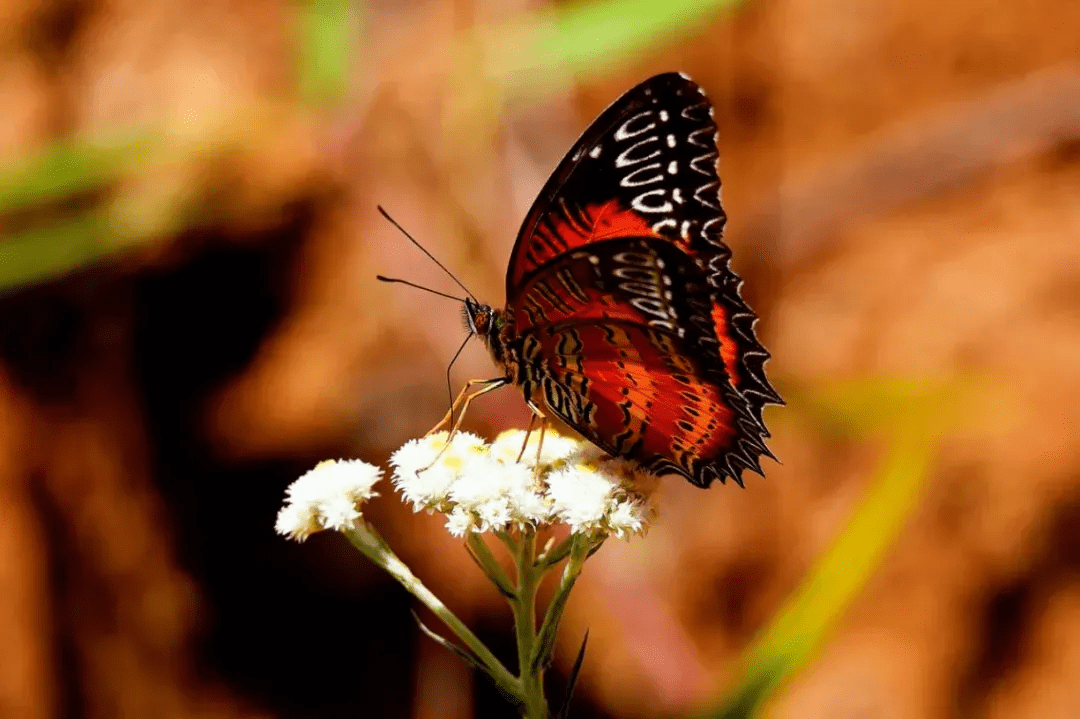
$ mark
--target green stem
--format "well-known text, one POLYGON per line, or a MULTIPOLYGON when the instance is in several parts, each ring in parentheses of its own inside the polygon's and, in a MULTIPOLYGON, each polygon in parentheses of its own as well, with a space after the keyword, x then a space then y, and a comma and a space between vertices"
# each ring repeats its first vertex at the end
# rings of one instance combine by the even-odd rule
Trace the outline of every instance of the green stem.
POLYGON ((493 534, 506 546, 512 557, 517 557, 519 550, 519 545, 512 535, 506 531, 497 531, 493 534))
POLYGON ((347 529, 344 533, 355 547, 395 578, 403 587, 432 611, 465 645, 483 665, 497 685, 508 695, 524 702, 522 682, 510 672, 453 612, 426 587, 396 555, 376 530, 361 519, 353 529, 347 529))
POLYGON ((575 535, 570 535, 556 546, 542 553, 538 560, 538 567, 545 571, 553 567, 567 557, 570 553, 575 539, 575 535))
POLYGON ((525 719, 548 719, 548 708, 543 689, 543 666, 532 662, 536 637, 536 593, 542 573, 535 565, 535 554, 536 536, 534 530, 525 530, 522 535, 516 556, 518 572, 517 599, 513 604, 515 619, 520 679, 524 696, 525 719))
POLYGON ((538 640, 535 646, 531 664, 542 668, 547 666, 553 650, 556 633, 569 597, 569 594, 581 572, 591 549, 603 542, 591 542, 578 535, 573 535, 569 550, 569 559, 564 566, 559 585, 549 604, 538 633, 538 640))
POLYGON ((505 596, 509 597, 515 595, 515 591, 509 577, 504 569, 495 557, 480 534, 469 533, 466 538, 466 544, 480 567, 505 596))

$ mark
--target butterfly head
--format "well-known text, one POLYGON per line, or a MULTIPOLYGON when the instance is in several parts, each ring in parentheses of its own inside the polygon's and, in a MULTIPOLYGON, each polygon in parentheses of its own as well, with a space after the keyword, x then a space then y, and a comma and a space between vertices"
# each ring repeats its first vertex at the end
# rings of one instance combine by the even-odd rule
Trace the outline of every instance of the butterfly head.
POLYGON ((491 336, 497 333, 502 324, 502 316, 497 310, 470 297, 464 299, 464 316, 466 327, 470 334, 477 335, 486 340, 491 336))
POLYGON ((497 362, 503 362, 504 334, 507 329, 507 317, 504 312, 468 297, 464 301, 464 316, 466 327, 470 334, 477 336, 489 347, 497 362))

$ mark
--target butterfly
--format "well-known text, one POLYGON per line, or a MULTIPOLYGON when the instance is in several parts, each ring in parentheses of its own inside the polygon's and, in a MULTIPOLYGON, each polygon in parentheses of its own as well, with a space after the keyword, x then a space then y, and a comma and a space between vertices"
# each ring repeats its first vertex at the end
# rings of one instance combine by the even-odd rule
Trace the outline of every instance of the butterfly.
POLYGON ((726 217, 719 198, 717 130, 709 100, 699 86, 680 72, 653 76, 622 95, 592 123, 555 169, 524 220, 511 254, 506 277, 506 306, 502 310, 466 297, 464 310, 468 331, 482 339, 502 373, 479 393, 510 384, 520 387, 529 406, 540 416, 552 415, 609 454, 634 460, 656 474, 677 473, 701 488, 730 477, 741 486, 744 469, 763 475, 760 457, 775 458, 764 442, 770 435, 761 416, 764 405, 784 403, 765 376, 764 365, 770 356, 754 335, 756 317, 740 296, 741 279, 730 269, 731 249, 721 240, 726 217))

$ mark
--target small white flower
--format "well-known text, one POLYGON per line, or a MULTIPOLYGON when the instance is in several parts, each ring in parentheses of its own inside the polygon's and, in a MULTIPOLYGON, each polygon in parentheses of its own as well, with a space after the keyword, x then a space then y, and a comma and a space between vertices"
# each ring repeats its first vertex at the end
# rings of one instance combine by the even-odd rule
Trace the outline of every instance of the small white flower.
POLYGON ((410 479, 420 470, 432 464, 446 443, 446 432, 441 432, 408 441, 390 456, 389 463, 394 469, 393 483, 397 486, 400 481, 410 479))
POLYGON ((465 462, 459 477, 450 489, 449 498, 451 504, 477 517, 476 531, 485 531, 505 529, 512 523, 519 525, 529 524, 535 521, 538 505, 542 504, 542 499, 538 494, 533 470, 523 464, 502 462, 488 454, 476 454, 465 462))
POLYGON ((341 530, 351 525, 355 520, 359 519, 361 515, 354 502, 344 495, 334 496, 325 500, 321 508, 322 524, 325 529, 341 530))
POLYGON ((489 446, 473 434, 457 432, 447 448, 447 433, 442 432, 408 442, 392 455, 390 462, 394 468, 393 483, 415 510, 436 510, 447 514, 446 528, 456 537, 473 532, 504 531, 561 522, 568 524, 573 532, 627 536, 644 532, 649 514, 648 496, 656 479, 629 460, 612 458, 590 443, 546 431, 537 467, 536 460, 540 432, 532 432, 522 453, 526 433, 517 429, 500 434, 489 446))
POLYGON ((617 457, 605 457, 597 462, 598 467, 600 471, 620 483, 633 481, 636 473, 640 471, 639 465, 633 461, 617 457))
POLYGON ((511 522, 512 514, 509 499, 505 496, 492 499, 475 506, 474 511, 479 520, 478 531, 495 531, 505 528, 511 522))
POLYGON ((618 537, 623 538, 642 533, 648 517, 648 507, 643 501, 627 498, 616 501, 614 508, 608 513, 608 525, 612 534, 618 537))
POLYGON ((529 432, 527 445, 525 441, 526 431, 516 429, 503 432, 492 443, 490 452, 492 456, 506 463, 516 463, 520 454, 521 463, 535 468, 538 445, 540 450, 540 466, 548 466, 567 459, 576 453, 582 443, 578 440, 550 431, 544 431, 542 446, 540 442, 540 431, 529 432))
POLYGON ((515 523, 521 527, 528 526, 535 526, 551 522, 554 517, 552 502, 534 486, 514 494, 512 499, 515 510, 515 523))
POLYGON ((605 457, 598 463, 601 471, 619 478, 625 487, 632 489, 633 493, 643 497, 651 496, 659 484, 659 477, 644 469, 637 463, 624 458, 605 457))
POLYGON ((573 452, 565 459, 568 464, 584 465, 597 464, 603 461, 614 461, 608 454, 595 445, 590 442, 583 441, 577 442, 573 452))
POLYGON ((463 504, 479 503, 497 497, 508 496, 529 490, 533 484, 533 470, 522 464, 511 463, 507 464, 496 460, 488 455, 479 455, 470 459, 463 468, 462 475, 451 492, 451 498, 456 502, 463 504))
POLYGON ((411 475, 403 475, 395 472, 394 478, 394 484, 401 492, 405 500, 413 504, 414 510, 437 507, 446 501, 451 487, 458 477, 460 473, 450 465, 442 463, 437 463, 426 469, 416 472, 411 475))
POLYGON ((391 455, 390 463, 394 468, 392 482, 406 500, 413 504, 415 511, 425 507, 435 508, 447 501, 451 486, 460 476, 463 465, 468 458, 482 452, 485 446, 483 440, 475 435, 465 432, 457 432, 447 448, 448 432, 440 432, 408 442, 391 455))
POLYGON ((275 526, 276 532, 302 542, 311 534, 321 529, 318 519, 318 513, 312 505, 287 503, 279 511, 275 526))
POLYGON ((451 488, 449 494, 450 501, 456 505, 470 507, 499 496, 509 481, 502 471, 503 465, 485 454, 478 454, 464 463, 457 479, 451 488))
POLYGON ((455 507, 447 516, 446 528, 452 536, 461 537, 473 530, 476 524, 475 520, 471 513, 460 507, 455 507))
POLYGON ((322 462, 292 483, 286 490, 286 503, 279 512, 275 528, 279 533, 301 541, 314 532, 325 528, 342 529, 361 517, 358 505, 375 495, 374 486, 381 477, 381 469, 358 460, 328 460, 322 462))
POLYGON ((377 495, 373 488, 382 476, 382 469, 360 460, 330 460, 320 463, 310 474, 317 474, 325 482, 327 498, 345 497, 355 503, 360 503, 377 495))
POLYGON ((588 532, 599 528, 606 514, 613 505, 616 492, 619 488, 619 483, 610 476, 589 465, 572 465, 551 472, 547 477, 548 495, 552 501, 555 514, 562 521, 569 525, 572 532, 588 532))

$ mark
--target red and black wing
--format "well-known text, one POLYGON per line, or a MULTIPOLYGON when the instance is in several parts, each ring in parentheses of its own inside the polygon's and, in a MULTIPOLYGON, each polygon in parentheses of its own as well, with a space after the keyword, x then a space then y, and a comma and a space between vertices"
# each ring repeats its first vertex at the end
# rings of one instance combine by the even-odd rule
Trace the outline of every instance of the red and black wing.
POLYGON ((601 114, 557 167, 526 218, 513 250, 507 274, 507 309, 512 318, 527 383, 543 391, 548 409, 607 451, 634 458, 656 469, 676 471, 703 486, 729 475, 738 482, 745 467, 760 472, 759 456, 769 454, 761 411, 766 403, 783 403, 763 374, 768 355, 753 333, 754 315, 739 296, 740 279, 729 269, 730 251, 721 238, 726 217, 720 204, 716 136, 711 106, 699 87, 683 75, 673 73, 656 76, 632 89, 601 114))
POLYGON ((600 239, 624 237, 658 236, 705 260, 718 256, 723 263, 730 253, 721 240, 726 217, 719 198, 721 184, 716 165, 719 156, 711 104, 699 86, 681 73, 667 73, 650 78, 622 95, 593 122, 564 157, 538 195, 519 232, 509 262, 506 283, 508 301, 526 277, 558 255, 600 239))

